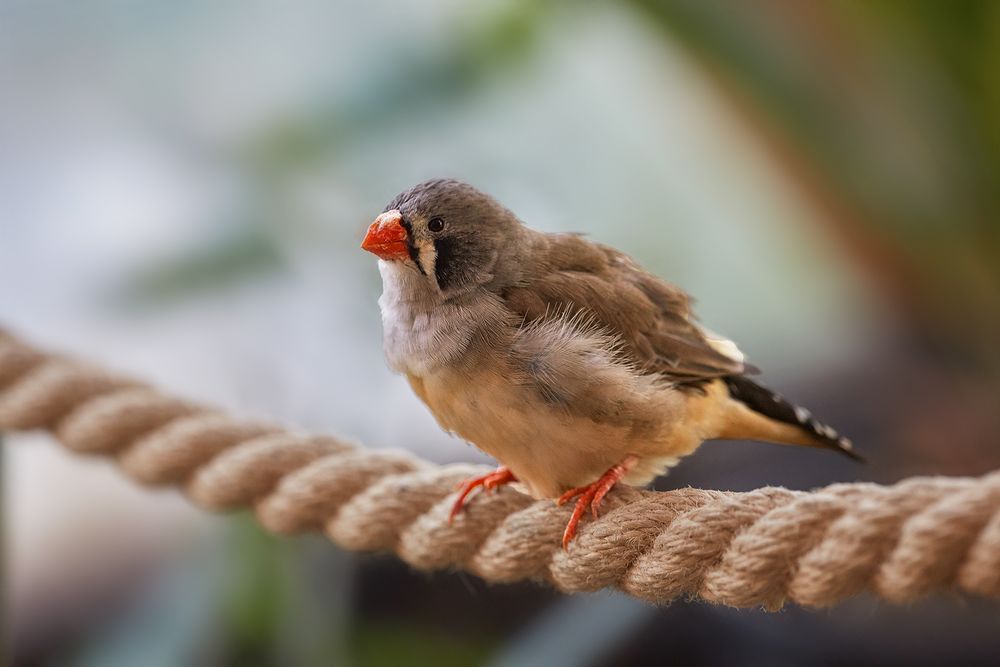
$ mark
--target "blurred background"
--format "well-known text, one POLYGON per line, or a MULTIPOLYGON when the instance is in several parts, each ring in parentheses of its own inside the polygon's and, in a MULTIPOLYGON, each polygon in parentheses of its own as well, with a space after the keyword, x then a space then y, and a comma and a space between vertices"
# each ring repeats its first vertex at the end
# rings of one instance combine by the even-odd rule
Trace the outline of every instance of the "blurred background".
MULTIPOLYGON (((771 483, 805 489, 836 481, 892 481, 919 474, 980 475, 1000 464, 1000 2, 917 0, 799 1, 650 0, 571 2, 424 0, 388 2, 0 1, 0 324, 32 341, 85 356, 197 399, 386 447, 405 447, 434 461, 485 460, 471 448, 442 434, 401 378, 389 373, 381 357, 377 265, 357 247, 365 227, 393 195, 423 178, 454 175, 491 192, 538 229, 578 231, 632 253, 647 267, 696 295, 705 324, 738 340, 770 385, 799 400, 852 438, 871 463, 757 443, 710 443, 657 484, 743 490, 771 483)), ((828 611, 740 612, 687 601, 658 609, 610 593, 563 598, 535 585, 488 586, 465 574, 416 574, 390 557, 342 553, 319 537, 272 538, 245 516, 207 517, 174 492, 139 489, 106 462, 76 457, 40 436, 7 436, 3 445, 4 645, 12 663, 26 665, 322 664, 355 665, 894 664, 998 664, 1000 622, 995 605, 943 597, 900 609, 862 598, 828 611)))

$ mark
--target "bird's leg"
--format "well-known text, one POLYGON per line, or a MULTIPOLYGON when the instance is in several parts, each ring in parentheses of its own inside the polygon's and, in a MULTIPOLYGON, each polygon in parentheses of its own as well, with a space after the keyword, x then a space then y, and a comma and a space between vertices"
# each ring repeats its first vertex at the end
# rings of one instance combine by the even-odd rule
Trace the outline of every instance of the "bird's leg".
POLYGON ((486 491, 491 491, 502 485, 512 482, 517 481, 513 473, 505 466, 501 466, 495 471, 486 475, 469 479, 461 483, 458 487, 460 492, 453 506, 449 515, 449 523, 461 512, 465 504, 466 499, 471 492, 478 487, 482 486, 486 491))
POLYGON ((607 494, 634 466, 639 460, 637 456, 628 455, 618 464, 612 467, 593 483, 589 485, 571 489, 558 498, 557 505, 562 505, 575 497, 580 496, 576 503, 574 510, 565 529, 562 541, 563 548, 567 549, 569 544, 576 535, 577 527, 589 504, 594 518, 598 517, 600 505, 607 494))

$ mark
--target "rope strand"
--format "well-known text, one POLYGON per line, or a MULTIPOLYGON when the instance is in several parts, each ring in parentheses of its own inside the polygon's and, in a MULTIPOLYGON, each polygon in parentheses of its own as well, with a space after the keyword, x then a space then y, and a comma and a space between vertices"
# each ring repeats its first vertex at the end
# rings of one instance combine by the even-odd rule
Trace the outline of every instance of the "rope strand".
POLYGON ((72 451, 115 458, 127 475, 144 484, 180 486, 195 504, 212 511, 251 506, 266 530, 282 534, 321 530, 343 549, 392 551, 412 566, 426 570, 460 567, 494 583, 538 579, 568 593, 614 587, 656 604, 687 595, 730 606, 778 609, 789 600, 809 607, 825 607, 867 590, 891 602, 906 603, 928 594, 951 590, 1000 600, 1000 470, 979 478, 915 477, 888 487, 869 483, 835 484, 809 493, 772 487, 739 493, 684 488, 662 493, 617 487, 608 497, 604 516, 584 524, 568 551, 560 549, 560 537, 571 508, 534 500, 508 487, 479 495, 453 523, 447 521, 457 482, 484 471, 482 466, 459 465, 435 466, 402 451, 369 451, 332 437, 294 433, 277 425, 233 418, 218 411, 167 396, 138 382, 55 355, 43 354, 0 330, 0 431, 46 429, 72 451))

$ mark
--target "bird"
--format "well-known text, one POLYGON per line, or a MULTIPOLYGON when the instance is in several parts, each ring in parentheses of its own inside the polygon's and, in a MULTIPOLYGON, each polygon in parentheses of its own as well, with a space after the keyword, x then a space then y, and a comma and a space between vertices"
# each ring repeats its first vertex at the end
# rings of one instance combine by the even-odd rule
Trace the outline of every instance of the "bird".
POLYGON ((683 290, 645 270, 627 254, 574 233, 547 233, 531 229, 495 198, 458 179, 434 179, 417 184, 394 197, 370 225, 360 247, 377 256, 383 290, 378 302, 382 318, 384 354, 389 367, 404 377, 444 430, 471 443, 501 464, 494 472, 461 483, 448 520, 455 520, 475 489, 491 490, 515 482, 533 497, 554 499, 561 505, 577 499, 562 536, 562 547, 568 549, 588 508, 596 519, 605 496, 618 483, 643 487, 710 439, 741 439, 828 449, 861 461, 850 441, 800 407, 750 378, 758 372, 734 343, 702 326, 692 311, 692 300, 683 290))

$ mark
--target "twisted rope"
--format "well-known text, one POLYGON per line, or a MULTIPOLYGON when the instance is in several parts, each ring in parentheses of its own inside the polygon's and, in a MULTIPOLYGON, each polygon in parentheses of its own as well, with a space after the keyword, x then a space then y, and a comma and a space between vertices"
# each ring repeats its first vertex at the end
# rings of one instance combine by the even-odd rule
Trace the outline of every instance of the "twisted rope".
POLYGON ((334 438, 294 433, 274 424, 235 419, 210 408, 167 396, 145 385, 71 360, 37 351, 0 331, 0 430, 46 429, 75 452, 115 458, 126 474, 144 484, 180 486, 197 505, 215 511, 251 506, 267 530, 282 534, 321 530, 344 549, 390 550, 418 569, 462 568, 492 582, 540 579, 567 593, 615 587, 644 600, 657 603, 688 595, 736 607, 761 606, 777 610, 787 601, 820 608, 867 590, 891 602, 905 603, 934 592, 951 590, 1000 599, 1000 471, 978 478, 911 478, 891 486, 864 483, 832 485, 809 493, 772 487, 739 494, 686 488, 664 493, 618 488, 607 498, 609 510, 599 520, 585 522, 568 552, 560 549, 560 537, 571 508, 534 500, 509 488, 477 496, 451 525, 447 520, 456 482, 484 470, 483 466, 428 464, 403 451, 368 451, 334 438))

